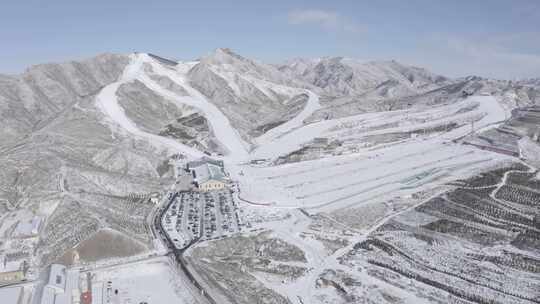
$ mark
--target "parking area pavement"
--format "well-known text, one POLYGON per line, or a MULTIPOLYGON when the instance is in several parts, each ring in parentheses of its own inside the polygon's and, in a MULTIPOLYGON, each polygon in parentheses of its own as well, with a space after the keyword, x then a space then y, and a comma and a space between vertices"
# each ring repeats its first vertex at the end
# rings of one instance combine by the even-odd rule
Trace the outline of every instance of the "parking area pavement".
POLYGON ((241 228, 238 215, 238 205, 234 200, 230 190, 228 189, 217 190, 205 192, 189 191, 181 192, 172 198, 161 220, 162 226, 172 242, 177 249, 183 249, 193 242, 196 241, 220 238, 229 235, 239 232, 241 228))

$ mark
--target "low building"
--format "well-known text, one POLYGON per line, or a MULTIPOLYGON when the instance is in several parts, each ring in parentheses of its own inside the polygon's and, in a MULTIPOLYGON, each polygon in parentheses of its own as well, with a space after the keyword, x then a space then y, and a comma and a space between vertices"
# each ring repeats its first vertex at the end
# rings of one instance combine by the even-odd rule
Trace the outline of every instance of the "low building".
POLYGON ((1 272, 0 275, 0 286, 5 285, 7 285, 19 282, 24 280, 25 278, 24 272, 21 270, 14 270, 16 271, 1 272))
POLYGON ((0 263, 0 286, 14 284, 25 280, 26 265, 27 265, 26 261, 22 260, 13 260, 8 257, 9 254, 5 256, 4 255, 2 263, 0 263))
POLYGON ((37 236, 42 222, 42 218, 38 216, 34 216, 32 219, 28 220, 23 220, 19 221, 12 235, 15 237, 22 238, 37 236))
POLYGON ((220 167, 223 169, 224 168, 224 164, 223 161, 219 160, 215 160, 207 157, 203 157, 202 159, 195 161, 188 162, 186 166, 187 166, 187 170, 191 171, 192 169, 203 165, 210 164, 220 167))
POLYGON ((73 301, 75 299, 80 300, 79 282, 78 278, 80 273, 75 269, 68 269, 64 266, 59 264, 52 264, 49 270, 47 282, 43 288, 40 304, 74 304, 78 303, 73 301))
POLYGON ((160 200, 160 196, 159 193, 151 193, 150 195, 150 199, 149 199, 151 203, 156 204, 158 204, 160 200))
POLYGON ((58 264, 52 264, 50 267, 49 275, 48 279, 47 284, 46 286, 54 289, 59 292, 64 292, 66 283, 66 267, 62 265, 58 264))
POLYGON ((209 180, 205 182, 199 184, 198 187, 201 191, 207 191, 224 189, 228 184, 228 183, 218 180, 209 180))
POLYGON ((219 161, 215 161, 208 159, 204 159, 200 161, 192 162, 188 163, 188 169, 192 174, 195 184, 199 190, 204 191, 219 190, 224 188, 228 185, 230 181, 224 172, 223 163, 219 161))

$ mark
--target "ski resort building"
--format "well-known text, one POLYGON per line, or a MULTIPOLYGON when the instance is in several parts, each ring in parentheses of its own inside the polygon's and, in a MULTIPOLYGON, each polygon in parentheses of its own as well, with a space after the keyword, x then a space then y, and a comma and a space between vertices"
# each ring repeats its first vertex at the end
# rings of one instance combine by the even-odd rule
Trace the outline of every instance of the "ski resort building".
POLYGON ((227 183, 223 181, 217 180, 209 180, 198 184, 198 188, 202 191, 206 192, 207 191, 224 189, 227 185, 227 183))
POLYGON ((210 159, 204 159, 200 161, 196 161, 188 163, 187 168, 191 173, 193 177, 196 187, 200 190, 204 192, 214 190, 218 190, 223 189, 229 184, 229 180, 224 171, 223 162, 219 161, 215 161, 210 159))
POLYGON ((196 161, 192 161, 187 163, 187 169, 191 171, 192 170, 203 165, 209 164, 217 166, 222 168, 223 169, 224 168, 224 164, 223 161, 217 160, 212 159, 207 157, 205 157, 201 159, 196 161))

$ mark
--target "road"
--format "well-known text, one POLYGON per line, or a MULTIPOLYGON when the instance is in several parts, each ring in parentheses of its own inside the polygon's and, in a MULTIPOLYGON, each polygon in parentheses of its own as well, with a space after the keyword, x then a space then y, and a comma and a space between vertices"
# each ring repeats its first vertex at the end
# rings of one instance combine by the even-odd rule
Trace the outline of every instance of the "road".
POLYGON ((157 239, 162 243, 169 253, 168 256, 171 257, 178 266, 178 270, 182 272, 182 274, 186 276, 192 288, 196 288, 204 297, 200 297, 201 303, 217 304, 217 302, 215 301, 195 278, 195 277, 188 268, 183 256, 184 251, 197 242, 199 240, 194 240, 182 250, 177 250, 165 231, 162 226, 161 218, 162 218, 170 203, 171 204, 178 194, 169 192, 164 197, 166 205, 160 206, 154 214, 152 229, 157 231, 157 239), (169 193, 172 195, 169 197, 169 193))

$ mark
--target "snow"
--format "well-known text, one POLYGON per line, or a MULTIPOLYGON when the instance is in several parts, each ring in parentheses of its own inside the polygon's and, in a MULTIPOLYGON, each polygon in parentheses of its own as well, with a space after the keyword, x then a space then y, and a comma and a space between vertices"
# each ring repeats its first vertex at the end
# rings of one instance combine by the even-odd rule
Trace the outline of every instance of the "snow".
POLYGON ((404 303, 429 303, 429 301, 378 279, 359 269, 355 269, 341 263, 339 259, 351 251, 356 244, 365 240, 367 235, 378 228, 382 223, 363 233, 355 234, 349 241, 349 245, 343 247, 331 254, 327 255, 321 242, 313 238, 302 236, 306 231, 310 231, 309 226, 311 220, 297 210, 291 210, 291 217, 283 221, 263 223, 259 226, 272 230, 272 237, 279 238, 302 249, 306 258, 306 263, 302 266, 307 269, 306 273, 296 280, 272 275, 264 272, 249 272, 253 275, 267 287, 285 296, 294 303, 315 303, 315 299, 322 295, 330 297, 334 296, 331 292, 332 288, 319 288, 316 283, 320 275, 326 270, 340 271, 361 282, 364 287, 376 296, 376 289, 380 289, 397 295, 404 300, 404 303))
MULTIPOLYGON (((16 228, 23 223, 31 223, 35 216, 30 210, 22 209, 17 210, 0 215, 0 239, 8 234, 6 233, 10 233, 10 229, 14 227, 16 228)), ((24 236, 20 232, 26 232, 19 230, 15 229, 11 234, 12 237, 17 237, 24 236)), ((31 235, 32 226, 28 227, 24 225, 19 228, 28 228, 31 235)), ((25 235, 26 236, 30 235, 25 235)))
MULTIPOLYGON (((423 112, 401 111, 368 113, 337 119, 322 121, 294 129, 290 128, 291 125, 302 126, 296 118, 280 127, 271 130, 257 139, 262 145, 252 152, 252 159, 264 159, 273 158, 298 149, 304 144, 316 137, 330 136, 337 133, 343 126, 361 124, 367 126, 371 124, 379 124, 393 122, 402 122, 411 118, 428 119, 428 123, 412 125, 409 129, 413 127, 427 127, 432 126, 436 123, 459 121, 469 123, 477 115, 484 115, 481 119, 475 122, 475 128, 477 132, 493 127, 505 120, 507 113, 492 96, 472 96, 460 102, 440 107, 435 107, 428 109, 423 112), (463 113, 448 117, 448 115, 473 104, 479 104, 478 108, 472 113, 463 113)), ((442 140, 449 140, 466 135, 470 132, 470 125, 467 125, 452 131, 442 136, 442 140)), ((313 101, 299 116, 303 116, 312 109, 317 108, 318 102, 313 101)), ((388 129, 384 132, 401 131, 407 131, 401 125, 394 130, 388 129)), ((375 132, 362 134, 366 135, 377 134, 375 132)))
MULTIPOLYGON (((465 102, 474 103, 479 103, 479 108, 475 111, 486 114, 482 119, 474 123, 475 130, 476 134, 496 127, 507 119, 508 119, 509 115, 508 111, 492 96, 471 96, 463 101, 465 102)), ((464 127, 454 130, 448 134, 446 138, 452 139, 467 134, 463 134, 467 127, 464 127)))
POLYGON ((139 303, 144 302, 156 304, 181 303, 193 303, 192 291, 183 285, 183 281, 178 278, 174 272, 176 266, 172 265, 164 258, 158 258, 150 260, 126 265, 113 267, 102 270, 92 271, 94 276, 92 285, 103 286, 102 291, 103 297, 106 301, 109 297, 112 303, 139 303), (110 280, 111 283, 111 290, 107 292, 107 285, 110 280), (113 292, 118 289, 118 296, 113 292))
POLYGON ((5 258, 4 256, 0 256, 2 261, 4 262, 0 263, 0 273, 7 272, 11 272, 20 270, 21 268, 22 261, 21 260, 6 262, 5 258))
POLYGON ((528 137, 524 137, 518 141, 521 157, 528 163, 536 168, 540 168, 540 143, 536 142, 532 140, 528 137))
POLYGON ((109 85, 102 89, 96 98, 96 106, 114 123, 120 126, 126 131, 134 135, 148 140, 159 148, 171 148, 176 152, 183 153, 194 158, 199 158, 203 156, 202 152, 169 138, 164 137, 142 131, 127 117, 123 108, 119 105, 116 94, 119 86, 137 79, 158 94, 174 102, 180 107, 185 104, 201 110, 211 126, 213 132, 218 139, 229 152, 229 159, 237 161, 244 159, 247 155, 247 149, 249 145, 242 140, 239 134, 231 125, 229 121, 223 113, 200 93, 189 85, 185 78, 186 68, 182 65, 176 70, 168 69, 158 64, 146 54, 132 54, 130 58, 130 62, 119 81, 109 85), (144 70, 144 64, 149 64, 157 74, 169 77, 173 81, 184 88, 191 96, 180 96, 160 86, 148 76, 144 70))
POLYGON ((259 146, 263 146, 271 143, 279 137, 292 130, 300 127, 304 125, 304 120, 313 114, 316 110, 320 109, 319 98, 317 95, 310 91, 307 91, 309 97, 307 103, 302 111, 296 116, 292 119, 285 123, 280 125, 277 127, 270 130, 264 134, 259 137, 255 140, 259 146))
MULTIPOLYGON (((232 177, 239 181, 243 198, 257 202, 269 203, 286 208, 302 207, 319 211, 325 211, 353 206, 366 201, 385 198, 389 195, 406 194, 423 187, 451 179, 456 175, 467 174, 489 163, 496 162, 505 157, 491 153, 481 152, 473 148, 447 143, 451 140, 467 135, 471 130, 469 123, 473 120, 477 131, 493 127, 507 118, 506 110, 491 96, 472 96, 456 103, 414 111, 408 110, 362 114, 338 119, 327 120, 305 125, 303 121, 321 107, 317 95, 308 90, 302 89, 309 97, 305 107, 297 116, 257 138, 258 147, 250 153, 246 152, 248 145, 243 141, 226 116, 200 93, 189 85, 186 73, 193 64, 187 65, 181 64, 174 68, 162 66, 145 54, 137 54, 131 56, 131 61, 119 81, 103 89, 96 99, 98 107, 114 122, 130 133, 146 138, 156 145, 172 148, 191 157, 200 158, 201 152, 173 140, 141 131, 125 114, 116 97, 116 91, 121 84, 137 79, 158 94, 174 102, 179 106, 188 105, 196 108, 204 114, 217 138, 228 151, 224 159, 232 177), (353 155, 333 156, 294 164, 266 167, 259 167, 244 165, 250 159, 273 159, 296 150, 316 137, 322 137, 355 140, 364 136, 434 127, 456 121, 462 126, 439 135, 421 139, 412 138, 396 146, 391 145, 370 149, 362 149, 353 155), (188 92, 189 96, 180 96, 160 86, 146 73, 153 73, 167 77, 188 92), (368 131, 364 130, 394 121, 398 126, 368 131), (462 112, 457 111, 478 104, 474 110, 462 112), (144 65, 150 65, 152 72, 145 70, 144 65)), ((248 80, 267 93, 267 83, 248 80)), ((220 70, 223 77, 233 83, 228 74, 220 70)))
POLYGON ((273 158, 300 148, 305 143, 316 137, 323 136, 323 134, 331 128, 340 124, 340 123, 379 116, 379 114, 371 113, 353 117, 353 118, 340 119, 324 121, 312 124, 293 130, 286 134, 281 134, 282 136, 278 137, 276 136, 270 140, 263 138, 259 139, 266 144, 261 146, 252 152, 252 159, 264 159, 273 158))
POLYGON ((416 141, 396 149, 393 147, 346 156, 335 157, 265 168, 251 167, 247 166, 242 168, 244 176, 239 179, 243 198, 258 202, 272 202, 275 206, 312 208, 318 211, 328 211, 325 209, 346 208, 373 199, 383 200, 385 195, 395 195, 400 192, 408 193, 411 179, 422 178, 416 181, 416 188, 432 182, 430 178, 434 175, 440 177, 439 183, 476 170, 490 163, 496 162, 506 157, 493 153, 488 153, 464 146, 439 144, 434 147, 425 141, 416 141))
MULTIPOLYGON (((316 289, 314 282, 324 269, 341 270, 355 276, 360 280, 370 281, 389 289, 409 303, 419 303, 424 301, 411 294, 377 280, 363 272, 357 272, 339 263, 337 259, 377 228, 379 224, 352 237, 349 245, 328 256, 322 243, 310 237, 300 237, 301 233, 307 231, 310 220, 296 209, 300 207, 309 213, 326 213, 342 209, 354 208, 367 203, 382 202, 439 186, 458 178, 466 178, 489 166, 511 159, 507 156, 451 142, 470 134, 472 121, 476 133, 498 126, 509 117, 509 112, 493 96, 472 96, 454 103, 418 109, 363 114, 305 124, 305 120, 321 107, 318 96, 309 90, 273 84, 248 74, 240 76, 230 71, 235 69, 225 64, 215 70, 239 96, 243 95, 237 84, 240 77, 268 96, 275 94, 291 95, 306 92, 309 100, 298 115, 255 139, 256 149, 249 152, 249 147, 222 111, 189 84, 188 72, 197 62, 180 64, 174 68, 162 66, 145 54, 135 54, 119 80, 103 89, 96 98, 96 104, 112 124, 131 134, 148 140, 159 148, 171 149, 193 158, 200 158, 204 153, 176 141, 143 131, 127 117, 117 100, 116 93, 120 85, 137 79, 156 93, 182 107, 188 105, 197 109, 204 115, 217 139, 227 151, 224 161, 227 169, 233 179, 238 182, 242 198, 261 204, 259 208, 270 213, 279 210, 294 214, 290 218, 256 224, 260 228, 272 229, 273 235, 300 247, 305 253, 308 271, 304 277, 284 283, 264 273, 254 275, 267 286, 296 301, 298 295, 305 301, 310 301, 316 295, 327 292, 316 289), (261 159, 273 160, 299 149, 317 137, 361 142, 356 151, 341 155, 322 155, 317 159, 281 165, 249 165, 248 160, 261 159), (412 136, 396 143, 378 144, 368 147, 361 146, 363 137, 410 132, 412 136), (149 73, 165 76, 185 90, 190 96, 181 96, 164 88, 154 81, 149 73), (423 130, 453 124, 459 126, 450 130, 417 135, 423 130), (150 65, 152 71, 143 67, 150 65)), ((97 271, 96 280, 103 283, 112 281, 113 289, 119 289, 121 298, 136 303, 187 303, 191 291, 184 289, 171 271, 171 265, 161 259, 97 271)), ((521 147, 528 147, 530 143, 524 142, 521 147)), ((426 217, 421 220, 428 222, 432 219, 426 217)), ((387 216, 402 214, 404 210, 387 216)))
POLYGON ((20 287, 13 287, 9 288, 0 288, 0 299, 2 304, 15 304, 19 303, 18 300, 22 293, 22 288, 20 287))
POLYGON ((506 113, 492 96, 473 96, 460 102, 439 107, 429 108, 422 112, 401 111, 363 114, 345 118, 318 122, 296 129, 281 136, 273 136, 273 140, 268 139, 266 144, 253 151, 252 158, 272 159, 300 148, 305 143, 319 136, 334 138, 360 138, 367 135, 381 134, 433 127, 444 123, 459 122, 462 126, 448 132, 425 138, 413 138, 396 145, 380 146, 373 149, 362 149, 357 153, 341 156, 329 156, 315 160, 268 167, 243 166, 231 175, 239 181, 243 198, 253 201, 270 203, 277 207, 293 208, 301 207, 318 212, 352 207, 373 200, 381 201, 399 195, 404 195, 474 173, 481 168, 498 162, 508 157, 452 143, 449 140, 467 135, 470 131, 469 121, 475 120, 475 125, 479 130, 493 127, 505 120, 506 113), (376 126, 390 122, 398 122, 399 126, 380 130, 364 132, 364 128, 376 126), (474 104, 478 104, 477 108, 470 112, 458 113, 459 109, 469 107, 474 104), (237 174, 241 170, 243 174, 237 174))
POLYGON ((292 79, 283 76, 283 74, 277 73, 274 69, 267 65, 235 58, 229 53, 219 50, 213 54, 213 58, 207 58, 206 63, 210 59, 209 69, 215 74, 226 81, 229 88, 233 91, 236 96, 251 98, 250 93, 246 94, 246 91, 241 89, 245 83, 248 83, 270 99, 275 99, 277 93, 286 96, 290 98, 303 92, 304 90, 284 84, 289 84, 292 79))
POLYGON ((96 97, 96 105, 112 122, 122 127, 126 131, 138 137, 145 138, 158 147, 164 149, 168 148, 172 149, 176 152, 180 152, 193 157, 203 157, 203 153, 186 145, 184 145, 174 140, 142 131, 127 117, 123 108, 119 105, 116 93, 121 84, 135 80, 141 74, 144 57, 139 54, 134 54, 130 56, 131 63, 126 68, 120 80, 109 85, 102 89, 96 97))
POLYGON ((229 156, 238 159, 244 158, 247 154, 247 148, 249 145, 242 140, 238 132, 231 125, 228 119, 215 105, 211 103, 199 92, 189 85, 185 77, 181 68, 176 70, 168 69, 158 64, 152 60, 146 54, 141 54, 142 60, 152 66, 154 73, 166 76, 174 82, 184 88, 191 96, 179 96, 174 93, 163 88, 156 83, 143 73, 139 73, 137 79, 156 92, 166 98, 173 101, 179 105, 187 105, 200 109, 211 126, 216 137, 229 152, 229 156))
MULTIPOLYGON (((249 145, 241 137, 238 131, 234 129, 226 116, 213 104, 207 100, 205 96, 189 85, 186 75, 189 70, 195 63, 187 64, 180 64, 175 68, 165 67, 157 63, 145 54, 132 54, 130 58, 130 62, 118 81, 103 88, 96 98, 96 105, 106 116, 112 124, 119 126, 125 131, 134 135, 148 140, 160 149, 172 149, 176 152, 181 152, 193 158, 199 158, 203 156, 202 152, 173 140, 143 131, 132 121, 127 116, 123 108, 119 105, 116 94, 120 85, 136 80, 140 81, 156 93, 174 102, 179 106, 188 105, 196 108, 201 111, 209 123, 216 137, 228 151, 225 158, 228 162, 236 164, 247 160, 249 156, 248 151, 249 145), (162 87, 149 77, 144 66, 150 65, 154 74, 165 76, 188 91, 189 96, 180 96, 162 87)), ((261 144, 270 144, 278 137, 285 133, 302 126, 304 120, 320 107, 317 95, 310 91, 285 87, 277 85, 276 90, 281 93, 294 93, 307 92, 309 96, 308 102, 302 111, 296 117, 267 133, 257 140, 261 144)), ((257 82, 253 79, 248 80, 260 86, 269 84, 263 82, 257 82)))

